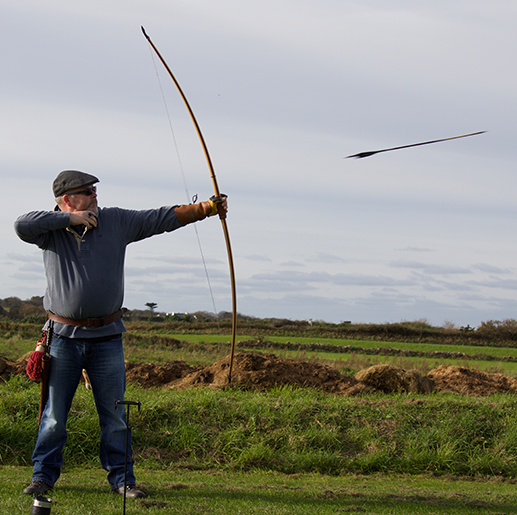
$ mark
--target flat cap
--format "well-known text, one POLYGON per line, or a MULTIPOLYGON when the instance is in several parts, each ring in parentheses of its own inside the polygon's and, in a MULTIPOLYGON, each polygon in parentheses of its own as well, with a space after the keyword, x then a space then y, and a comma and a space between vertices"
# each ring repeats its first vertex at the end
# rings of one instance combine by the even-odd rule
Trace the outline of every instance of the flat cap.
POLYGON ((91 185, 95 183, 100 182, 98 178, 87 173, 75 170, 66 170, 59 173, 53 183, 53 191, 55 198, 62 196, 65 193, 70 190, 91 185))

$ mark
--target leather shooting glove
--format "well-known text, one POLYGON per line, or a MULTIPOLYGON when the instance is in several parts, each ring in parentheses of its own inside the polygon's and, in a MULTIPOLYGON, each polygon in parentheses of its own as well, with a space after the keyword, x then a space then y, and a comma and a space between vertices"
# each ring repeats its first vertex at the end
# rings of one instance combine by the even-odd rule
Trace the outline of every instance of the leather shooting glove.
POLYGON ((226 218, 227 206, 227 195, 222 195, 218 197, 213 196, 208 200, 200 203, 185 205, 181 205, 175 208, 175 213, 178 220, 182 225, 186 225, 214 215, 219 214, 220 218, 226 218))

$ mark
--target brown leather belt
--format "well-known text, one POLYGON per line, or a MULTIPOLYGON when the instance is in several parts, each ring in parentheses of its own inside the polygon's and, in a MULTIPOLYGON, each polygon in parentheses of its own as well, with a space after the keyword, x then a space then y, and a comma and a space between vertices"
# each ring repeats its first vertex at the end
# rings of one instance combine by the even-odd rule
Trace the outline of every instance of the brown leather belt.
POLYGON ((122 318, 124 311, 121 309, 116 312, 111 314, 104 317, 95 318, 77 319, 72 319, 66 318, 56 315, 52 313, 48 313, 48 318, 53 321, 62 324, 80 327, 95 328, 101 327, 122 318))

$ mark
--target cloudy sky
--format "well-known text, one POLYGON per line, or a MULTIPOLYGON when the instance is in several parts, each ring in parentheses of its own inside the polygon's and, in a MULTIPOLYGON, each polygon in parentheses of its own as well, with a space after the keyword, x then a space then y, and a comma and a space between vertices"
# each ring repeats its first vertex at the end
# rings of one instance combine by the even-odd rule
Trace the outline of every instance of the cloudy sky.
MULTIPOLYGON (((52 180, 62 169, 81 169, 99 177, 99 205, 142 209, 187 202, 195 193, 202 199, 213 194, 208 169, 191 121, 172 83, 152 54, 139 26, 143 25, 175 74, 191 104, 208 144, 221 190, 230 196, 229 228, 236 269, 239 312, 251 316, 375 323, 425 319, 434 324, 479 325, 481 321, 517 318, 517 243, 516 48, 517 4, 512 0, 360 0, 87 0, 0 0, 0 51, 2 67, 0 132, 3 197, 1 208, 0 297, 44 295, 45 284, 40 250, 17 239, 12 223, 22 212, 53 209, 52 180), (357 159, 343 159, 355 153, 475 132, 488 131, 482 135, 357 159)), ((231 310, 231 294, 225 244, 219 221, 211 219, 178 231, 130 245, 127 258, 125 306, 145 310, 145 302, 156 302, 160 311, 231 310), (215 304, 211 299, 202 256, 205 260, 215 304)))

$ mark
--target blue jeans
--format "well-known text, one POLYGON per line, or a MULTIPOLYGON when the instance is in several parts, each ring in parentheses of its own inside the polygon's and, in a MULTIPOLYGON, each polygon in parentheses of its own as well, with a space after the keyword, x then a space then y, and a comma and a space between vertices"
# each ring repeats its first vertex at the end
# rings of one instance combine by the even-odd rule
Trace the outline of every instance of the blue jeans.
MULTIPOLYGON (((51 360, 48 398, 42 416, 36 444, 32 456, 33 466, 33 481, 40 480, 53 487, 59 477, 63 461, 62 451, 67 439, 66 423, 73 398, 80 380, 83 368, 87 370, 91 383, 101 430, 100 443, 100 458, 102 467, 108 472, 108 481, 113 489, 124 485, 125 450, 126 440, 126 419, 124 405, 119 405, 115 410, 115 400, 124 400, 125 384, 125 369, 121 334, 102 341, 96 341, 66 338, 55 335, 51 343, 51 360)), ((131 446, 131 435, 129 435, 127 466, 127 484, 135 484, 131 446)))

